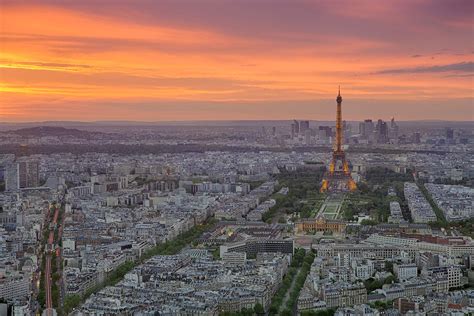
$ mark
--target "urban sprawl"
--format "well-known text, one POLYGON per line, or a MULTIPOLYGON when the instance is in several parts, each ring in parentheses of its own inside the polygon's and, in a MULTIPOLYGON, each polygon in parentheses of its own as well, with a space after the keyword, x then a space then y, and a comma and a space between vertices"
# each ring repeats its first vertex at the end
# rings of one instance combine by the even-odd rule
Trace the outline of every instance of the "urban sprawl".
POLYGON ((210 126, 87 125, 81 126, 2 127, 0 141, 0 315, 355 315, 468 315, 474 313, 474 201, 473 126, 444 126, 440 124, 396 122, 388 121, 343 122, 343 147, 350 166, 350 177, 358 187, 353 190, 320 191, 333 156, 332 149, 336 134, 335 124, 305 121, 248 123, 210 126))

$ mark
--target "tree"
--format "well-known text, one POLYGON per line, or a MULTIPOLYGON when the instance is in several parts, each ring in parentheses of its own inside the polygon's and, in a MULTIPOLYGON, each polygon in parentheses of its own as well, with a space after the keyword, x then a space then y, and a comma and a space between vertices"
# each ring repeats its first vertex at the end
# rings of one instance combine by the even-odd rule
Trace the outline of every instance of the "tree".
POLYGON ((272 304, 269 310, 269 315, 277 315, 278 313, 278 306, 277 306, 273 304, 272 304))
POLYGON ((258 303, 254 306, 254 310, 255 314, 260 315, 264 315, 265 313, 264 306, 263 308, 262 304, 258 303))
POLYGON ((382 288, 383 284, 381 281, 373 279, 374 278, 369 278, 368 280, 364 281, 364 284, 368 292, 369 293, 377 289, 378 289, 382 288))
POLYGON ((393 267, 393 263, 389 261, 385 261, 385 270, 391 272, 393 274, 394 272, 393 267))
POLYGON ((244 308, 238 313, 237 313, 238 315, 247 316, 252 316, 254 314, 253 309, 249 308, 244 308))
POLYGON ((365 219, 361 221, 361 225, 366 225, 373 226, 377 224, 377 222, 375 220, 365 219))
POLYGON ((385 277, 384 284, 390 284, 394 282, 395 282, 395 278, 392 274, 392 276, 388 276, 386 279, 385 277))
POLYGON ((77 306, 81 303, 81 299, 82 300, 80 295, 75 294, 75 295, 67 295, 64 301, 64 312, 65 314, 69 314, 75 306, 77 306))
POLYGON ((293 314, 291 310, 287 308, 288 309, 283 310, 280 314, 280 316, 292 316, 293 314))

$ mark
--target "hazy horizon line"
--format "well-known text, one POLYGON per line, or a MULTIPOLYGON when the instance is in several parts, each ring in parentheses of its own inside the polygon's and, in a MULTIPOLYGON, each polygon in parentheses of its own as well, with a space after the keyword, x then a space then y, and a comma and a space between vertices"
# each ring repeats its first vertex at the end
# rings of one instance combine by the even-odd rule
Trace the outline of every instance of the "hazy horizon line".
MULTIPOLYGON (((90 124, 105 123, 130 123, 149 124, 172 123, 190 123, 195 122, 199 123, 210 122, 284 122, 288 121, 290 122, 295 120, 299 121, 322 122, 330 122, 335 120, 320 119, 322 120, 314 119, 290 118, 286 119, 236 119, 238 120, 225 119, 183 120, 161 120, 156 121, 126 120, 96 120, 92 121, 86 120, 58 120, 36 121, 0 121, 0 124, 37 124, 60 123, 86 123, 90 124)), ((395 119, 396 122, 453 122, 474 123, 474 120, 454 120, 432 119, 408 119, 399 120, 395 119)), ((364 120, 350 119, 344 121, 353 122, 360 122, 364 120)), ((379 119, 388 120, 392 119, 374 118, 366 118, 375 121, 379 119)))

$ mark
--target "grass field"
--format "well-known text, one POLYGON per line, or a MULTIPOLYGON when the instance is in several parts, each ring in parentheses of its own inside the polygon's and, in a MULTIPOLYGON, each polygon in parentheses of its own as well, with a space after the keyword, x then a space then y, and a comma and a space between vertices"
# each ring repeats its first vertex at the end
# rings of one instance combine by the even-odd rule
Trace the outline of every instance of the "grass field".
POLYGON ((321 207, 321 208, 318 214, 323 215, 325 218, 330 219, 335 219, 339 218, 341 214, 340 210, 344 201, 344 197, 342 196, 328 196, 327 198, 321 207))
POLYGON ((326 219, 336 219, 337 214, 335 213, 331 213, 329 214, 325 213, 324 216, 326 219))
POLYGON ((329 203, 331 204, 326 204, 326 206, 324 210, 324 213, 337 213, 337 211, 340 206, 340 204, 334 203, 329 203))

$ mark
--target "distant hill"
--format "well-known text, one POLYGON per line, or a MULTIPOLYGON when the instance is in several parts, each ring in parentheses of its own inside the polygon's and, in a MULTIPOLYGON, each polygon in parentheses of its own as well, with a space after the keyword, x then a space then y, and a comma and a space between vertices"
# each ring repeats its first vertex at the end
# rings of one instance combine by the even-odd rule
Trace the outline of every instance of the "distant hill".
POLYGON ((103 133, 90 132, 82 130, 77 129, 60 127, 50 126, 40 126, 36 127, 26 128, 15 130, 11 130, 6 133, 15 134, 24 137, 46 137, 50 136, 63 137, 72 137, 79 138, 88 139, 103 133))
MULTIPOLYGON (((12 130, 27 129, 38 127, 58 127, 69 129, 76 129, 80 131, 95 131, 109 134, 110 128, 114 127, 125 128, 123 127, 136 128, 145 127, 149 128, 154 127, 161 127, 165 128, 172 127, 197 127, 201 126, 208 127, 282 127, 289 128, 293 120, 240 120, 236 121, 152 121, 148 122, 134 121, 96 121, 92 122, 70 121, 53 121, 31 122, 0 122, 0 131, 11 132, 12 130)), ((433 120, 409 121, 395 120, 402 129, 407 128, 417 129, 424 128, 443 128, 447 127, 463 129, 470 129, 474 128, 474 121, 449 121, 433 120)), ((334 126, 334 120, 328 121, 314 120, 310 120, 310 128, 316 128, 321 125, 334 126)), ((360 121, 355 121, 347 120, 357 131, 360 121)), ((389 122, 390 117, 384 119, 389 122)), ((377 118, 372 118, 376 122, 377 118)))

